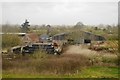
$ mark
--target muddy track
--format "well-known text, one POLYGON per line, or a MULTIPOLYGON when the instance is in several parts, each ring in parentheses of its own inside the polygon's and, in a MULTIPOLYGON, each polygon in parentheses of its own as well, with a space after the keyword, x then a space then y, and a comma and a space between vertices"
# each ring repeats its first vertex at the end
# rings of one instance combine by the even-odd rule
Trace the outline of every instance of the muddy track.
POLYGON ((79 46, 77 45, 72 45, 68 47, 68 49, 63 53, 66 54, 79 54, 90 57, 91 56, 102 56, 113 57, 117 57, 117 55, 115 54, 105 53, 91 50, 80 45, 79 46))

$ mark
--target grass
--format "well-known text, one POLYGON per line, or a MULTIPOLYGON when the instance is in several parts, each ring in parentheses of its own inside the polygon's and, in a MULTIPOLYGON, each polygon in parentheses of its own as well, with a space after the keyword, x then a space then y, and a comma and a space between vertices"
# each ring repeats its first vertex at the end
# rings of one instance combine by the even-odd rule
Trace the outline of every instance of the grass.
POLYGON ((49 75, 51 74, 43 75, 45 74, 15 74, 3 73, 3 78, 118 78, 118 67, 108 67, 96 66, 92 66, 94 67, 84 68, 79 72, 75 74, 61 74, 57 75, 53 74, 49 75))
POLYGON ((45 74, 59 74, 74 73, 75 70, 84 66, 88 66, 90 65, 89 61, 86 57, 79 55, 63 55, 57 56, 53 55, 49 55, 45 54, 47 55, 41 53, 41 56, 39 52, 38 54, 34 53, 36 54, 29 56, 26 55, 25 57, 19 57, 19 60, 18 58, 13 60, 3 60, 3 70, 4 70, 11 73, 18 73, 22 74, 27 73, 27 74, 31 73, 29 74, 33 73, 42 74, 40 73, 45 74), (35 57, 36 56, 38 57, 35 57), (22 63, 19 63, 20 62, 22 63))
POLYGON ((118 78, 118 67, 114 66, 111 67, 110 65, 100 65, 94 66, 96 65, 91 65, 88 58, 79 54, 65 54, 58 56, 48 54, 50 55, 48 55, 43 52, 39 52, 39 51, 31 55, 27 55, 23 57, 24 56, 17 55, 15 59, 11 60, 3 60, 3 72, 2 77, 5 78, 118 78))
POLYGON ((95 56, 91 57, 92 60, 94 57, 94 61, 95 61, 93 65, 91 64, 90 59, 89 61, 91 55, 88 57, 84 55, 84 56, 81 54, 63 54, 59 55, 47 54, 45 52, 41 51, 36 51, 35 53, 31 55, 27 55, 23 56, 21 55, 14 55, 16 56, 15 58, 11 60, 7 60, 3 59, 2 62, 3 63, 2 66, 3 72, 2 77, 5 78, 118 78, 118 69, 116 64, 117 60, 116 57, 112 56, 111 56, 108 54, 107 54, 103 56, 102 54, 95 56), (108 55, 110 56, 107 56, 108 55))
POLYGON ((87 77, 87 78, 91 77, 92 78, 118 78, 118 68, 116 67, 105 67, 100 66, 96 67, 91 67, 87 69, 85 69, 80 73, 82 74, 78 74, 85 78, 87 77))

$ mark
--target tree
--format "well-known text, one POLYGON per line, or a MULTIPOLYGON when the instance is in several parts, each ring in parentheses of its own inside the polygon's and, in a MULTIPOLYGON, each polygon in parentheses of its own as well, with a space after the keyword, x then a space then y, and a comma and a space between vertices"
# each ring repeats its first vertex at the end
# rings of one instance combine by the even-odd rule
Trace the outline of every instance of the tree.
POLYGON ((21 30, 23 31, 21 32, 27 33, 29 30, 28 26, 30 26, 28 21, 26 19, 25 23, 22 24, 21 26, 22 26, 21 30))
POLYGON ((79 22, 73 27, 78 28, 83 28, 84 24, 81 22, 79 22))
POLYGON ((98 27, 95 27, 94 30, 98 30, 98 27))

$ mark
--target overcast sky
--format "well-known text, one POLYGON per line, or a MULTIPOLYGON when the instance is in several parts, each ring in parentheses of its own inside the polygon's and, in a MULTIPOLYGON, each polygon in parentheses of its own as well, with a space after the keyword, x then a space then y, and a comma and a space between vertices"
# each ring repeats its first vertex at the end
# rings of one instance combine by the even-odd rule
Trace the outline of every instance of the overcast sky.
POLYGON ((118 22, 118 3, 116 2, 74 2, 64 1, 60 2, 33 2, 21 2, 3 3, 2 6, 2 23, 5 24, 7 23, 12 24, 22 24, 26 18, 30 23, 31 24, 41 25, 42 24, 59 25, 74 25, 79 21, 84 23, 85 24, 90 25, 107 24, 117 24, 118 22))

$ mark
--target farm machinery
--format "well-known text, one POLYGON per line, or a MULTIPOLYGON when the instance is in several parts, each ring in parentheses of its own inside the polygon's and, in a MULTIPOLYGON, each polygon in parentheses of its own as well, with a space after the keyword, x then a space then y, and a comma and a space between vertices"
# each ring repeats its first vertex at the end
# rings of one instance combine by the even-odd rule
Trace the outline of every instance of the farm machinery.
POLYGON ((58 55, 56 54, 60 55, 62 51, 61 47, 59 47, 57 43, 32 43, 34 44, 23 46, 18 46, 11 48, 11 51, 10 52, 17 54, 23 53, 21 54, 24 55, 28 53, 29 54, 31 54, 38 50, 40 50, 44 51, 49 54, 53 54, 58 55))

